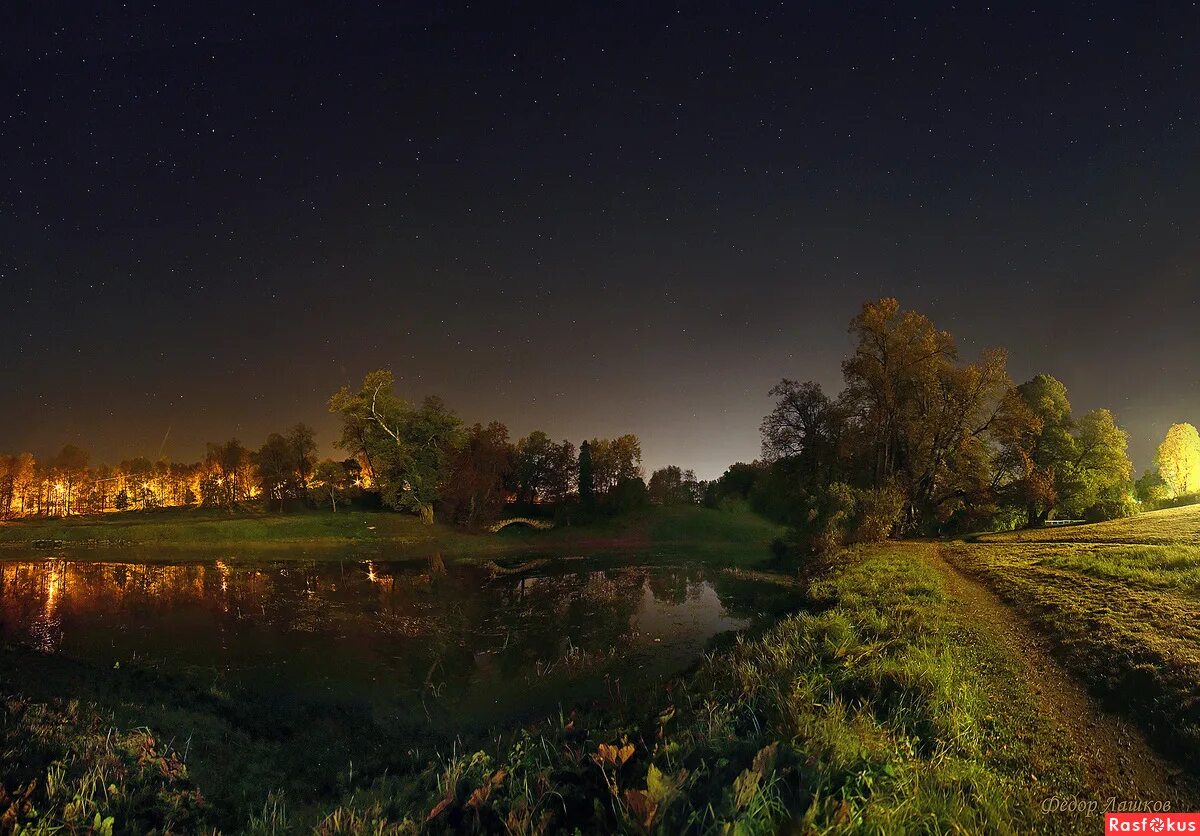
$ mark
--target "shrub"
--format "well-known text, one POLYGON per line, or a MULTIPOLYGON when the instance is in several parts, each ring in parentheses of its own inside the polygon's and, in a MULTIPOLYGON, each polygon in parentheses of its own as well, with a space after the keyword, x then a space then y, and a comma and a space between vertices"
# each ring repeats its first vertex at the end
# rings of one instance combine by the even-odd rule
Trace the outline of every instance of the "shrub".
POLYGON ((904 495, 895 485, 886 485, 880 488, 855 491, 855 517, 853 529, 850 538, 852 542, 878 542, 890 536, 900 521, 904 508, 904 495))

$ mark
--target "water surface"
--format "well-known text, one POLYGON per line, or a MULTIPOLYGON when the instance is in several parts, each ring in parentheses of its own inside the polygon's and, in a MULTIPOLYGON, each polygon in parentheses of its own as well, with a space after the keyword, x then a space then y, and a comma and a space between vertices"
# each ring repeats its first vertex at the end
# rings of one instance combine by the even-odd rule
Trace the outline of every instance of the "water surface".
POLYGON ((402 717, 435 725, 514 718, 616 687, 629 688, 689 666, 716 634, 744 628, 758 615, 780 611, 793 603, 791 590, 696 566, 639 565, 636 559, 617 563, 566 557, 516 574, 475 563, 429 559, 392 562, 349 558, 341 560, 249 562, 232 558, 144 564, 56 558, 0 561, 0 641, 79 660, 106 669, 150 669, 220 697, 365 704, 376 718, 402 717))

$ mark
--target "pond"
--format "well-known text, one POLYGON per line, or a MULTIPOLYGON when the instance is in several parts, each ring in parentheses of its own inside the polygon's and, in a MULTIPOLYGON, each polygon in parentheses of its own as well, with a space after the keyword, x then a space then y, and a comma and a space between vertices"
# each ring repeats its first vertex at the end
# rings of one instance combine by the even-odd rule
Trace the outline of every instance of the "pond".
POLYGON ((715 635, 746 628, 754 619, 795 607, 796 594, 790 587, 695 565, 646 565, 635 559, 559 558, 513 567, 440 559, 393 561, 348 556, 340 559, 257 561, 230 558, 144 563, 62 558, 0 561, 0 642, 79 662, 97 671, 147 671, 224 700, 252 699, 259 703, 354 705, 382 724, 397 720, 451 730, 526 717, 618 687, 628 690, 692 665, 715 635))

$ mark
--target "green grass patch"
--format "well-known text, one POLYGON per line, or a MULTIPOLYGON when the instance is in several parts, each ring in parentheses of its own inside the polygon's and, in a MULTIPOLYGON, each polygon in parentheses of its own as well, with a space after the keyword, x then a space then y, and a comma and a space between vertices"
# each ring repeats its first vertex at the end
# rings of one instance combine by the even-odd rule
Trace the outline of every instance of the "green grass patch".
POLYGON ((1122 546, 1118 547, 1102 547, 1088 550, 1072 549, 1064 553, 1050 554, 1040 560, 1041 565, 1068 570, 1093 577, 1122 581, 1143 588, 1169 589, 1194 594, 1200 593, 1200 546, 1122 546))
POLYGON ((1194 770, 1200 763, 1200 603, 1197 599, 1200 550, 1193 546, 1135 546, 1086 543, 1006 543, 959 544, 946 548, 947 559, 983 580, 1050 639, 1058 657, 1072 673, 1111 708, 1136 722, 1156 746, 1194 770))
POLYGON ((1131 517, 1094 524, 1021 530, 996 534, 978 535, 978 542, 999 543, 1118 543, 1156 545, 1194 544, 1200 541, 1200 504, 1139 514, 1131 517))

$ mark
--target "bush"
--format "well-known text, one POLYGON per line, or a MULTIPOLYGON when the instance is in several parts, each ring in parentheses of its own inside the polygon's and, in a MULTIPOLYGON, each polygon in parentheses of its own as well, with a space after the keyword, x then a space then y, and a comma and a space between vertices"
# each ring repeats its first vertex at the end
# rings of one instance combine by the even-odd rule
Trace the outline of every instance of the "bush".
POLYGON ((854 524, 850 537, 851 542, 877 542, 888 538, 899 524, 904 508, 904 494, 892 484, 879 488, 855 491, 855 517, 854 524))
POLYGON ((1128 517, 1137 512, 1137 508, 1131 498, 1124 496, 1120 497, 1103 499, 1086 509, 1083 516, 1087 521, 1092 523, 1128 517))

